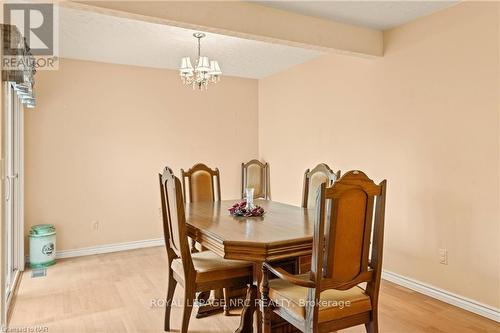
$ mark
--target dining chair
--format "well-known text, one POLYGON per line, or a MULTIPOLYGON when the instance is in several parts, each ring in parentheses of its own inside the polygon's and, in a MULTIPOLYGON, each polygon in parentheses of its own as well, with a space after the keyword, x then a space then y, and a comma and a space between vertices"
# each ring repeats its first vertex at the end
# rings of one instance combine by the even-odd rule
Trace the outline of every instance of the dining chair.
MULTIPOLYGON (((184 202, 188 202, 189 197, 189 202, 210 201, 208 202, 220 201, 221 196, 220 187, 220 174, 218 168, 214 169, 209 168, 208 166, 202 163, 197 163, 187 171, 181 168, 182 183, 182 187, 184 202), (187 191, 186 188, 186 178, 188 180, 187 191), (217 185, 217 190, 215 190, 215 185, 217 185), (215 195, 217 192, 217 201, 215 195)), ((195 239, 191 239, 191 252, 197 252, 195 239)))
POLYGON ((230 260, 224 259, 210 251, 191 253, 189 248, 186 225, 185 211, 180 180, 175 176, 169 167, 165 167, 163 174, 159 174, 164 235, 168 262, 168 286, 165 315, 164 330, 170 331, 170 313, 175 289, 178 282, 184 289, 184 302, 182 316, 181 333, 188 332, 189 321, 196 292, 208 291, 225 287, 242 287, 252 282, 253 267, 252 263, 238 260, 230 260))
POLYGON ((322 183, 326 183, 330 187, 336 180, 340 178, 341 171, 334 172, 328 165, 324 163, 320 163, 312 169, 307 169, 304 174, 304 183, 303 187, 302 208, 314 208, 316 201, 316 195, 318 190, 322 183))
POLYGON ((182 181, 182 186, 185 202, 187 202, 189 197, 189 202, 208 201, 212 202, 221 200, 220 179, 220 174, 218 168, 212 169, 202 163, 198 163, 188 170, 181 169, 182 181), (188 180, 187 190, 186 188, 186 179, 188 180))
POLYGON ((241 164, 242 177, 241 190, 241 198, 244 199, 245 197, 245 188, 254 188, 254 198, 258 198, 269 199, 270 194, 269 191, 269 177, 268 173, 269 167, 268 163, 263 163, 258 160, 254 159, 246 163, 241 164))
POLYGON ((386 179, 377 185, 361 171, 350 171, 328 188, 325 183, 321 184, 318 194, 314 231, 311 270, 308 274, 292 275, 281 269, 275 268, 268 263, 264 263, 263 268, 262 294, 264 317, 264 333, 270 333, 270 316, 272 311, 303 332, 331 332, 357 325, 364 324, 368 333, 378 332, 378 303, 382 264, 386 186, 386 179), (269 281, 269 271, 279 278, 269 281), (359 287, 363 283, 367 283, 365 288, 359 287))
MULTIPOLYGON (((197 202, 204 201, 213 202, 221 200, 220 175, 218 168, 213 169, 202 163, 198 163, 186 171, 181 168, 183 194, 185 202, 197 202), (186 178, 187 180, 187 187, 186 184, 186 178)), ((214 295, 215 293, 216 298, 224 297, 224 313, 226 316, 230 315, 230 299, 232 294, 234 294, 234 290, 228 287, 221 290, 215 290, 214 295)), ((197 318, 201 318, 212 312, 212 307, 207 307, 198 311, 197 318)), ((208 290, 207 292, 203 292, 198 295, 198 300, 206 302, 210 296, 210 292, 208 290)), ((190 248, 192 253, 198 252, 195 238, 191 238, 191 246, 190 248)), ((205 250, 202 246, 200 250, 204 251, 205 250)))

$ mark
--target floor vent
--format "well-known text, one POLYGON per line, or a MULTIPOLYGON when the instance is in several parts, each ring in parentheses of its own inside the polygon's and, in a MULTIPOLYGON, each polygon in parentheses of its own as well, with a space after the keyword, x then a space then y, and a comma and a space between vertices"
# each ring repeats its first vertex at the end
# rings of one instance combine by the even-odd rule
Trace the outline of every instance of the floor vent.
POLYGON ((44 277, 47 275, 47 269, 45 268, 41 268, 39 269, 34 269, 33 268, 31 277, 33 278, 44 277))

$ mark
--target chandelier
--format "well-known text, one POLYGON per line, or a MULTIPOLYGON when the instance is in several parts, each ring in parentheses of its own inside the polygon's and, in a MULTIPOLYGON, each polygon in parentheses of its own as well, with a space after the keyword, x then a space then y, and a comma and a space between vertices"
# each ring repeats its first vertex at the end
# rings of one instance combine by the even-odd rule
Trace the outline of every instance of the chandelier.
POLYGON ((6 68, 2 69, 2 80, 13 82, 15 90, 22 104, 28 108, 35 108, 36 102, 34 88, 34 76, 36 72, 35 65, 36 61, 32 53, 26 40, 19 31, 17 27, 13 25, 0 25, 0 33, 5 36, 3 41, 0 40, 0 49, 14 51, 6 55, 6 59, 11 56, 18 65, 15 67, 6 64, 6 68))
POLYGON ((200 90, 207 90, 209 83, 215 83, 219 81, 222 73, 217 61, 211 60, 206 56, 201 56, 201 39, 207 36, 203 33, 197 32, 192 35, 197 39, 198 45, 198 57, 193 68, 190 57, 183 57, 181 62, 180 75, 183 83, 188 86, 192 86, 193 89, 197 88, 200 90))

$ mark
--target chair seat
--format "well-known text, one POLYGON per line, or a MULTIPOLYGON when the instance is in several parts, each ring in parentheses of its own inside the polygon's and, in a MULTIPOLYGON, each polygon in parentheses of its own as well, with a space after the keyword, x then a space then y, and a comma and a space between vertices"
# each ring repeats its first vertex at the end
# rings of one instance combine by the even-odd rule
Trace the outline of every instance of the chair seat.
MULTIPOLYGON (((355 287, 345 291, 337 290, 326 290, 321 293, 319 305, 319 322, 324 322, 338 319, 361 313, 366 312, 371 310, 371 301, 369 297, 361 287, 355 287)), ((297 286, 287 281, 281 279, 269 280, 269 297, 278 307, 286 308, 287 312, 301 320, 305 319, 306 313, 307 294, 308 288, 297 286)), ((309 277, 309 273, 297 276, 305 279, 309 277)))
MULTIPOLYGON (((203 252, 192 253, 191 255, 194 267, 197 273, 196 278, 196 282, 204 282, 218 280, 223 280, 240 277, 252 276, 253 272, 253 264, 250 262, 238 260, 229 260, 221 257, 210 251, 201 251, 203 252)), ((181 259, 174 259, 172 262, 172 270, 181 276, 184 276, 182 263, 181 259)))

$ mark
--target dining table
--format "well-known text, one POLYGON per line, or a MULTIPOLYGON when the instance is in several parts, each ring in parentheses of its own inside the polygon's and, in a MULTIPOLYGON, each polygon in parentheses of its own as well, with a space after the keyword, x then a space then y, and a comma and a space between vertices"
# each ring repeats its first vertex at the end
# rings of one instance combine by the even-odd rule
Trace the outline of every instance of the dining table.
POLYGON ((262 326, 262 312, 256 301, 260 298, 259 288, 262 276, 262 266, 264 262, 277 262, 289 259, 310 257, 312 250, 312 245, 314 228, 315 210, 269 200, 254 200, 254 204, 264 208, 264 214, 259 217, 242 217, 232 216, 228 210, 240 199, 209 202, 197 202, 187 203, 185 208, 188 236, 200 243, 202 247, 207 249, 224 258, 249 261, 253 263, 253 285, 249 286, 241 315, 240 325, 235 333, 247 333, 254 332, 254 325, 257 332, 261 332, 262 326))

